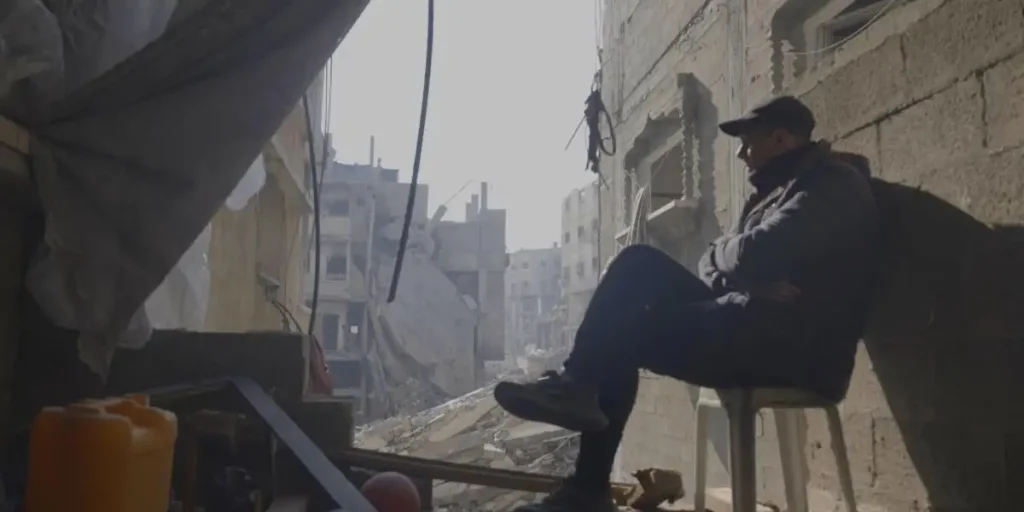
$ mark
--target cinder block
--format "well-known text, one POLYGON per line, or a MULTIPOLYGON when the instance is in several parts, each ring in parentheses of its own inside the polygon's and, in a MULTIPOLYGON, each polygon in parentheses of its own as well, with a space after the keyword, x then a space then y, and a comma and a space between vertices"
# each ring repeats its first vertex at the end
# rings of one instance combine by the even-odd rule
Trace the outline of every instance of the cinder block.
POLYGON ((805 415, 807 428, 804 433, 805 445, 805 457, 809 483, 810 487, 834 494, 839 488, 832 453, 829 442, 830 437, 825 414, 819 411, 808 411, 805 415))
POLYGON ((907 30, 903 37, 907 73, 915 98, 922 98, 946 86, 955 80, 992 64, 1010 55, 1024 45, 1024 11, 1019 0, 959 0, 946 2, 922 20, 907 30))
MULTIPOLYGON (((980 153, 968 160, 950 160, 943 165, 938 161, 932 162, 933 169, 922 177, 921 182, 926 190, 962 209, 982 222, 997 224, 1018 225, 1024 220, 1024 202, 1019 201, 1024 193, 1024 176, 1020 172, 1024 159, 1024 148, 994 154, 980 153)), ((976 143, 974 134, 970 143, 976 143)))
POLYGON ((970 78, 925 100, 882 122, 880 126, 880 159, 887 180, 919 185, 923 174, 940 167, 952 167, 968 155, 980 153, 983 149, 983 106, 980 82, 975 78, 970 78))
POLYGON ((818 121, 818 135, 827 138, 834 138, 858 129, 905 104, 908 99, 907 84, 899 38, 892 37, 878 47, 836 70, 801 97, 815 113, 818 121))
MULTIPOLYGON (((874 413, 867 411, 850 411, 845 405, 841 410, 841 415, 848 454, 855 489, 869 488, 875 485, 877 476, 874 436, 874 413)), ((838 479, 837 466, 831 447, 831 437, 827 442, 829 457, 824 457, 831 460, 831 469, 838 479)), ((831 489, 834 495, 841 496, 840 488, 831 489)))
POLYGON ((941 344, 937 351, 937 372, 944 377, 936 383, 941 401, 936 404, 941 418, 945 421, 955 421, 968 425, 980 418, 988 418, 984 423, 996 425, 1005 421, 1004 404, 1016 401, 1016 392, 1009 389, 1010 379, 1011 365, 1016 366, 1020 361, 1009 361, 1007 345, 1003 340, 987 339, 975 339, 941 344))
POLYGON ((990 69, 984 74, 983 81, 985 87, 987 142, 987 147, 994 150, 1018 146, 1024 143, 1024 53, 1017 56, 990 69))
POLYGON ((872 490, 876 495, 881 496, 897 510, 910 510, 910 506, 916 503, 923 509, 927 509, 928 499, 928 492, 918 474, 914 463, 926 462, 913 460, 908 452, 900 426, 893 417, 876 416, 874 420, 875 466, 879 476, 872 490))
POLYGON ((871 359, 866 348, 861 343, 858 347, 855 365, 847 395, 842 405, 844 411, 855 412, 869 412, 888 411, 888 406, 884 392, 874 371, 871 359))

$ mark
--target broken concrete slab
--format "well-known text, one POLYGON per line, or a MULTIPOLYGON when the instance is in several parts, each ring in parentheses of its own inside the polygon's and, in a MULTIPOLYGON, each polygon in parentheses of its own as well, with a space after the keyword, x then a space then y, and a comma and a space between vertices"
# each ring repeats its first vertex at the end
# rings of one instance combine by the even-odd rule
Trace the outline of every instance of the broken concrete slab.
POLYGON ((493 397, 485 397, 468 411, 458 414, 437 431, 430 435, 428 440, 433 443, 443 441, 455 435, 461 434, 473 426, 496 407, 497 403, 493 397))

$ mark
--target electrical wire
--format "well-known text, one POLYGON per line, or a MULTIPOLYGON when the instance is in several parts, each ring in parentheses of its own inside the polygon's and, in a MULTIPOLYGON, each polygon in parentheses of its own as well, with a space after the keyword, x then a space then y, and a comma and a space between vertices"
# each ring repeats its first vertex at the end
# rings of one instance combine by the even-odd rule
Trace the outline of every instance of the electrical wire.
POLYGON ((275 299, 270 299, 271 303, 281 314, 286 324, 295 328, 297 332, 301 333, 303 329, 300 323, 289 309, 281 302, 275 299))
POLYGON ((304 93, 302 97, 302 103, 307 130, 307 141, 308 157, 310 166, 314 216, 313 228, 314 250, 314 267, 313 290, 310 305, 310 317, 308 327, 308 334, 312 336, 315 328, 319 297, 320 282, 321 237, 320 214, 320 189, 318 180, 316 152, 313 139, 313 128, 308 99, 308 93, 304 93))
POLYGON ((428 0, 426 50, 424 77, 419 124, 407 205, 393 274, 388 295, 387 302, 392 303, 396 298, 399 280, 408 242, 409 235, 415 203, 421 160, 430 87, 433 55, 434 23, 435 0, 428 0))

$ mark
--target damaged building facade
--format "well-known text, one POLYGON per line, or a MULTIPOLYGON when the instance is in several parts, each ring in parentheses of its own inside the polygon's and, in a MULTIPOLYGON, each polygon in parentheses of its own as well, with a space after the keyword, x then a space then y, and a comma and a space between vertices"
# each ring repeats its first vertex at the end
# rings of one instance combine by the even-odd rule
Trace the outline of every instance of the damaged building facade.
MULTIPOLYGON (((504 329, 503 295, 494 301, 488 283, 504 286, 504 211, 493 209, 481 215, 478 195, 471 204, 477 213, 466 222, 444 222, 444 208, 428 218, 428 186, 418 184, 407 249, 395 301, 387 302, 411 184, 399 182, 397 168, 335 162, 325 172, 321 193, 321 248, 316 333, 323 347, 336 397, 353 398, 365 419, 426 407, 477 388, 482 378, 483 361, 495 358, 489 352, 503 351, 504 332, 494 333, 492 315, 497 315, 499 329, 504 329)), ((315 253, 311 245, 306 272, 307 306, 313 301, 315 253)))
MULTIPOLYGON (((602 257, 609 259, 627 238, 627 227, 639 216, 647 226, 648 240, 692 268, 705 245, 734 223, 747 191, 745 168, 735 157, 737 142, 719 134, 716 124, 777 93, 801 97, 818 115, 818 136, 871 160, 876 196, 884 217, 883 273, 870 325, 859 353, 849 392, 841 410, 860 509, 896 512, 930 510, 1012 510, 1024 499, 1019 483, 1024 477, 1024 411, 1010 390, 1020 388, 1019 366, 1024 362, 1019 306, 1024 303, 1020 270, 1024 143, 1024 6, 1020 0, 802 0, 671 2, 630 0, 604 3, 601 85, 620 145, 620 153, 601 162, 610 187, 602 192, 602 257)), ((693 481, 695 388, 669 379, 644 374, 641 395, 618 457, 619 474, 654 465, 682 470, 688 483, 693 481)), ((823 414, 811 411, 801 416, 812 510, 833 510, 840 494, 823 414)), ((764 410, 758 419, 758 476, 762 499, 785 502, 772 414, 764 410)), ((728 486, 724 418, 716 419, 711 485, 728 486)))

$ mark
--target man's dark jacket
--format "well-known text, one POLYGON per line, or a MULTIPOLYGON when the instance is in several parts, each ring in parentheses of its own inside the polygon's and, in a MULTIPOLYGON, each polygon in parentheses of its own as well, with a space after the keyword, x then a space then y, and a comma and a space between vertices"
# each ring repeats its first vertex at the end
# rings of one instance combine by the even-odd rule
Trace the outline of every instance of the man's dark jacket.
POLYGON ((750 177, 755 190, 748 200, 734 229, 711 244, 698 265, 701 279, 725 300, 740 304, 736 334, 758 349, 752 353, 765 354, 769 347, 777 347, 777 355, 754 363, 766 365, 776 364, 792 377, 790 384, 804 386, 834 400, 842 399, 850 380, 858 342, 864 331, 877 263, 879 222, 877 208, 871 192, 867 159, 856 155, 833 152, 826 142, 818 142, 779 157, 750 177), (787 280, 802 291, 795 301, 781 304, 749 293, 759 286, 787 280))

